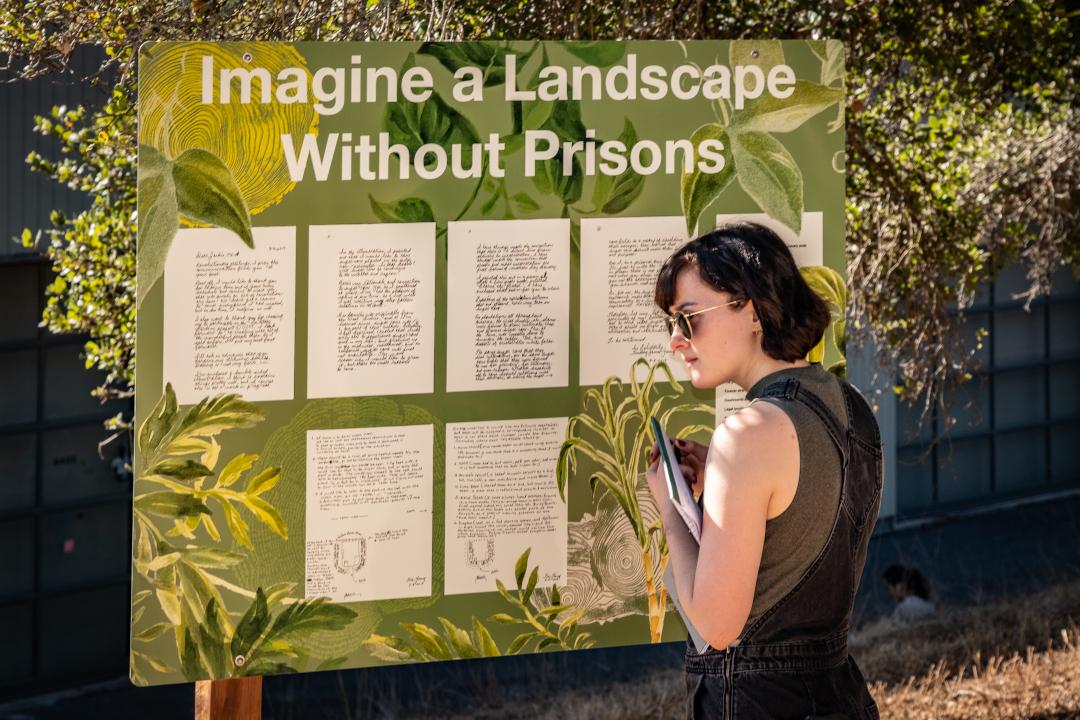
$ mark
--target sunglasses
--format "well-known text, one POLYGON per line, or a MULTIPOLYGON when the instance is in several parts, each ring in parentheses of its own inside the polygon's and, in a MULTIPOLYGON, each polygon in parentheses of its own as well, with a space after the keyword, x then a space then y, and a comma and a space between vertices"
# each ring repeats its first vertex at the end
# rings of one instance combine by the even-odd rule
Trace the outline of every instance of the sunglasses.
POLYGON ((736 300, 725 304, 711 307, 691 313, 676 312, 664 318, 669 335, 674 334, 675 328, 679 329, 687 341, 691 340, 693 335, 692 328, 689 318, 707 312, 711 310, 736 304, 741 300, 736 300))

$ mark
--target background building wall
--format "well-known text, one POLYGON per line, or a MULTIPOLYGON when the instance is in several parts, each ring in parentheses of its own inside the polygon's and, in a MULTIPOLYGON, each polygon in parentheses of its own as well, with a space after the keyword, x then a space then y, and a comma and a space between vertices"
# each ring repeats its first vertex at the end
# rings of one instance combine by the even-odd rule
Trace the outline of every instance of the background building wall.
MULTIPOLYGON (((116 479, 111 463, 121 443, 108 445, 99 457, 98 444, 108 436, 102 421, 131 405, 114 401, 103 405, 89 394, 104 378, 104 373, 87 370, 81 356, 85 335, 55 335, 38 326, 45 301, 45 287, 54 280, 49 261, 14 241, 24 230, 50 226, 49 213, 58 208, 73 216, 89 205, 89 197, 30 171, 24 159, 32 149, 56 159, 60 144, 33 132, 34 114, 48 114, 53 107, 101 98, 71 73, 55 84, 50 79, 0 84, 0 124, 6 136, 0 147, 0 323, 0 557, 0 636, 5 638, 5 651, 0 657, 0 699, 126 673, 129 610, 130 484, 116 479)), ((76 73, 90 73, 99 60, 91 49, 76 55, 76 73)))

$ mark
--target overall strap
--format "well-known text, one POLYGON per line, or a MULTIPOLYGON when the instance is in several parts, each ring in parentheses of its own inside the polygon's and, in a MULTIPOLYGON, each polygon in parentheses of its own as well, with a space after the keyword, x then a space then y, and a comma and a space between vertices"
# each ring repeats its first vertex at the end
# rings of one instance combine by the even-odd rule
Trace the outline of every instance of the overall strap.
MULTIPOLYGON (((848 459, 848 444, 847 440, 848 430, 842 426, 835 415, 822 399, 808 389, 802 389, 798 380, 789 379, 775 382, 766 387, 757 399, 778 398, 799 402, 813 412, 820 420, 837 447, 842 458, 842 466, 846 467, 848 459)), ((845 405, 851 402, 845 393, 845 405)), ((850 408, 847 408, 849 424, 851 415, 850 408)))

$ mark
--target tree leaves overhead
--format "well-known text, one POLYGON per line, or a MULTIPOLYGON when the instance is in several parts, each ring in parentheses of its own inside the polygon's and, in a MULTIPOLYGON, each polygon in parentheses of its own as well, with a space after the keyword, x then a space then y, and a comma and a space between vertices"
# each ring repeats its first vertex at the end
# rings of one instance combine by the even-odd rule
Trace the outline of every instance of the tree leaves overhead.
POLYGON ((770 135, 760 132, 745 132, 734 136, 732 147, 739 182, 742 187, 768 216, 782 222, 797 234, 801 232, 803 205, 803 180, 797 164, 784 146, 770 135))

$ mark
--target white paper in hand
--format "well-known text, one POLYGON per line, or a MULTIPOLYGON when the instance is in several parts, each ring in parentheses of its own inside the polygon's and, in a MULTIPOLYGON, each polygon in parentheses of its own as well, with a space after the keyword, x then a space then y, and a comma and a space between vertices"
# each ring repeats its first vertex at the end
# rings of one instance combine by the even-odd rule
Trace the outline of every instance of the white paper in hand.
POLYGON ((696 542, 700 543, 702 523, 702 512, 700 508, 695 502, 691 489, 686 481, 676 460, 673 446, 665 431, 655 417, 650 417, 660 452, 661 465, 664 471, 668 486, 669 496, 676 509, 694 538, 696 542))

